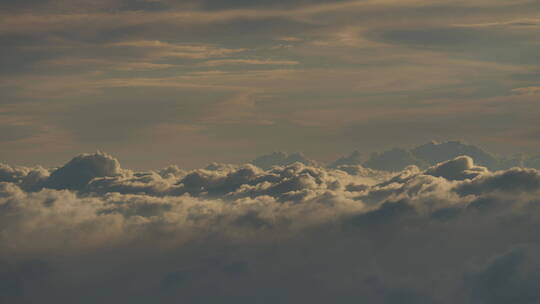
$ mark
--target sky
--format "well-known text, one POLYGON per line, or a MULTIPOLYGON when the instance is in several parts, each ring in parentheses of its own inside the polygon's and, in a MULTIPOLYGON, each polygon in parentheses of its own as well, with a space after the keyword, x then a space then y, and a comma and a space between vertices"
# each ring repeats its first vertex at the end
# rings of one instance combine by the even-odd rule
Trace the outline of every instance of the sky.
POLYGON ((174 164, 187 168, 197 168, 213 161, 241 163, 271 151, 304 152, 314 159, 329 161, 354 150, 366 153, 399 146, 410 147, 434 140, 464 140, 499 153, 535 153, 539 152, 540 82, 540 3, 535 0, 471 0, 467 1, 383 0, 342 1, 297 0, 288 1, 206 0, 106 0, 90 1, 40 0, 24 1, 2 0, 0 4, 0 159, 11 164, 59 166, 67 159, 82 152, 105 151, 118 157, 131 168, 148 169, 174 164))
POLYGON ((540 0, 385 0, 337 1, 309 0, 26 0, 0 0, 0 303, 81 304, 211 303, 222 304, 328 303, 413 304, 540 304, 540 33, 540 0))

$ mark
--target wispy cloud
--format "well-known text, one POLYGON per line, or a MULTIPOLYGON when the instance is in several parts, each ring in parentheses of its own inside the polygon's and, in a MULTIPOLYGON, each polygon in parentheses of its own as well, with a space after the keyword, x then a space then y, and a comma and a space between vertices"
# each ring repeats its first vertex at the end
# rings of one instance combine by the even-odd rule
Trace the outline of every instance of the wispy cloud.
POLYGON ((479 28, 500 27, 505 27, 525 29, 530 28, 535 28, 540 26, 540 19, 516 19, 518 20, 513 20, 502 22, 479 23, 473 24, 457 24, 454 26, 465 27, 479 28))
POLYGON ((150 56, 155 58, 166 57, 176 57, 194 59, 200 59, 222 57, 246 51, 246 48, 233 49, 223 48, 207 44, 177 44, 159 41, 145 40, 141 40, 137 41, 124 41, 111 44, 114 47, 127 47, 147 49, 151 51, 150 56))
POLYGON ((540 86, 532 86, 530 87, 516 88, 511 91, 524 95, 535 95, 540 94, 540 86))
POLYGON ((204 62, 200 65, 204 66, 208 66, 213 67, 213 66, 232 65, 296 65, 300 63, 296 61, 287 60, 257 59, 223 59, 221 60, 212 60, 204 62))
MULTIPOLYGON (((379 137, 424 140, 443 135, 453 137, 459 129, 449 127, 451 121, 463 125, 472 120, 470 109, 482 114, 474 118, 479 130, 499 128, 530 128, 534 123, 535 106, 530 99, 536 94, 539 45, 535 33, 538 23, 537 1, 482 0, 464 1, 441 0, 297 1, 250 2, 234 1, 135 1, 80 1, 77 5, 61 0, 50 0, 30 5, 3 3, 0 21, 2 110, 8 104, 20 104, 21 111, 28 111, 28 130, 58 130, 57 135, 83 129, 89 134, 90 127, 81 127, 84 111, 76 112, 74 108, 97 108, 133 102, 141 113, 103 116, 101 124, 109 123, 108 128, 96 129, 93 139, 108 138, 116 130, 133 129, 143 142, 151 136, 147 131, 159 125, 184 126, 199 122, 199 134, 206 131, 199 144, 225 147, 227 140, 252 141, 265 147, 318 146, 322 156, 338 146, 320 143, 338 142, 350 148, 362 137, 370 138, 365 147, 385 141, 358 129, 364 123, 377 130, 379 137), (505 105, 504 100, 517 101, 505 119, 500 119, 505 105), (147 117, 142 114, 156 108, 156 104, 176 109, 165 113, 157 111, 147 117), (431 127, 415 133, 398 124, 418 129, 421 119, 431 127), (68 122, 58 122, 69 115, 82 116, 68 122), (159 117, 171 113, 167 121, 159 121, 159 117), (30 109, 43 109, 39 116, 30 109)), ((108 141, 105 146, 113 150, 140 147, 134 140, 108 141)), ((81 149, 91 144, 76 136, 66 136, 65 141, 81 149)), ((496 131, 488 141, 500 143, 510 136, 496 131)), ((120 130, 113 138, 121 140, 129 135, 120 130)), ((468 132, 473 138, 485 140, 479 133, 468 132)), ((17 159, 19 154, 14 153, 5 159, 17 159)), ((527 149, 539 144, 531 141, 527 149)))

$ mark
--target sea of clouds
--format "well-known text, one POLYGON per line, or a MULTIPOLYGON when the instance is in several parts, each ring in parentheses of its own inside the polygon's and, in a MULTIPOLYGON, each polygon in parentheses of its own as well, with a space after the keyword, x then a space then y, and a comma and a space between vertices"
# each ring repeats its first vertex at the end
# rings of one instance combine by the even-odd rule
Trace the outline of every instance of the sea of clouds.
POLYGON ((410 166, 398 172, 379 171, 356 165, 336 165, 331 168, 297 162, 263 169, 251 164, 241 165, 212 164, 203 169, 185 170, 172 166, 160 170, 140 172, 122 168, 118 160, 106 153, 78 155, 61 167, 52 169, 0 165, 0 303, 491 303, 536 303, 540 302, 540 181, 540 170, 518 167, 495 171, 476 165, 470 156, 459 156, 425 168, 410 166))

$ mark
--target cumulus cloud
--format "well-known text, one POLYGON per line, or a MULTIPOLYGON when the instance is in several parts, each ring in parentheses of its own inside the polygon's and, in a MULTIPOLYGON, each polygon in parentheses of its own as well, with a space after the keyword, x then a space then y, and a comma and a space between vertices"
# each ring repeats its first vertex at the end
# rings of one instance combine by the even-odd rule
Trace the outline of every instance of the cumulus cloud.
POLYGON ((538 174, 538 170, 534 169, 518 168, 513 168, 508 170, 496 172, 492 174, 487 174, 475 179, 469 183, 461 185, 457 190, 466 193, 487 193, 494 191, 512 192, 516 193, 536 191, 540 190, 540 177, 538 174))
POLYGON ((454 159, 447 161, 441 163, 437 165, 426 170, 426 174, 427 174, 439 177, 443 177, 449 180, 460 180, 473 178, 479 175, 488 171, 486 167, 475 166, 472 158, 467 156, 461 156, 454 159))
POLYGON ((122 175, 122 170, 118 161, 110 156, 99 152, 94 154, 83 154, 74 158, 62 167, 53 171, 46 182, 46 187, 54 189, 68 189, 79 190, 95 178, 102 177, 110 177, 122 175))
POLYGON ((84 303, 107 302, 130 303, 173 303, 184 301, 192 303, 345 302, 396 303, 533 303, 540 298, 537 287, 540 265, 537 252, 540 248, 535 231, 540 226, 540 170, 515 168, 493 172, 476 164, 470 156, 459 156, 424 169, 412 165, 397 173, 380 172, 355 165, 342 165, 334 169, 296 162, 264 169, 251 164, 242 165, 212 164, 203 169, 183 170, 175 166, 153 171, 139 172, 122 168, 118 160, 107 154, 99 152, 77 156, 63 166, 51 170, 0 165, 0 300, 11 303, 84 303))
POLYGON ((0 182, 9 182, 18 184, 22 188, 28 190, 39 188, 44 181, 49 177, 49 171, 42 167, 29 168, 25 167, 14 167, 6 164, 0 163, 0 182))

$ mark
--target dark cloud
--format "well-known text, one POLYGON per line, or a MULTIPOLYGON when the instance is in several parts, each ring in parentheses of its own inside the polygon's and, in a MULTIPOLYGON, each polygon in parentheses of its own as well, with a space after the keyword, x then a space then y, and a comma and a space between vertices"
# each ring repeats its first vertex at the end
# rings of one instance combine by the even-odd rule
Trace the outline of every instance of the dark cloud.
POLYGON ((456 189, 458 192, 466 194, 472 194, 489 193, 493 191, 498 191, 514 193, 520 193, 524 191, 531 192, 540 191, 540 178, 539 171, 534 169, 517 168, 513 168, 506 171, 501 171, 486 175, 480 177, 471 181, 471 183, 464 184, 456 189))
POLYGON ((16 183, 22 188, 28 191, 37 190, 43 187, 43 184, 50 174, 49 171, 42 167, 29 168, 25 167, 15 167, 5 164, 0 163, 0 182, 5 182, 16 183))
POLYGON ((525 248, 516 248, 511 251, 503 254, 494 258, 482 269, 467 275, 466 285, 465 289, 471 293, 471 302, 478 303, 534 303, 540 301, 540 295, 537 291, 539 287, 540 269, 534 260, 527 256, 531 252, 525 248))
POLYGON ((42 280, 50 275, 50 267, 47 262, 37 259, 33 260, 28 260, 14 264, 7 263, 0 260, 0 299, 4 302, 9 302, 14 300, 18 302, 22 301, 26 298, 26 294, 34 292, 43 282, 42 280))
POLYGON ((63 166, 53 171, 44 184, 47 188, 58 189, 64 189, 81 190, 91 181, 95 178, 102 177, 114 177, 122 174, 122 170, 118 161, 107 154, 98 152, 94 154, 82 154, 74 158, 63 166))

